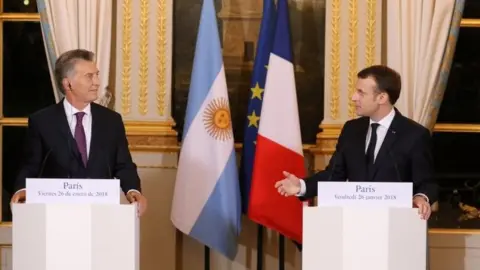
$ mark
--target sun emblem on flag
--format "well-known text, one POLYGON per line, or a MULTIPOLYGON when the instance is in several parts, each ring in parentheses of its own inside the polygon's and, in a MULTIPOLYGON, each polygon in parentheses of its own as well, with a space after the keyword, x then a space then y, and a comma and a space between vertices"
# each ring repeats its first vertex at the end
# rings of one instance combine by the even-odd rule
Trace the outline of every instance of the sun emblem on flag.
POLYGON ((232 138, 233 136, 231 126, 231 119, 229 107, 228 99, 223 97, 214 99, 208 104, 204 112, 203 122, 208 133, 215 139, 224 141, 232 138))

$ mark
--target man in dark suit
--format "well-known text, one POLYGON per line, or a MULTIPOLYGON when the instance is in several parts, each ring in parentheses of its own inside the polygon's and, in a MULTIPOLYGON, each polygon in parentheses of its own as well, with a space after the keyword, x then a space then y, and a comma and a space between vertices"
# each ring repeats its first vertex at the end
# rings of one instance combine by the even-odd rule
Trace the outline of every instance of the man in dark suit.
POLYGON ((15 187, 16 192, 12 198, 12 204, 24 201, 26 196, 25 187, 27 178, 76 178, 109 179, 116 178, 120 179, 121 187, 129 201, 138 203, 139 215, 143 214, 146 209, 147 201, 141 192, 140 180, 129 150, 124 126, 121 116, 117 113, 93 102, 98 98, 99 78, 99 72, 94 61, 94 53, 85 50, 77 49, 63 53, 57 60, 55 64, 55 76, 58 84, 65 95, 65 99, 58 103, 37 112, 29 117, 25 151, 25 162, 16 180, 15 187))
POLYGON ((429 130, 417 123, 401 115, 394 105, 399 97, 401 89, 401 77, 397 72, 385 66, 371 66, 359 72, 356 87, 356 91, 352 97, 357 114, 362 117, 346 122, 339 137, 336 149, 326 169, 303 180, 287 172, 284 172, 285 179, 278 181, 275 185, 280 194, 287 196, 296 195, 303 201, 317 196, 317 181, 348 181, 375 182, 413 182, 413 206, 419 208, 419 213, 422 218, 428 219, 431 213, 431 206, 437 199, 437 186, 433 179, 433 160, 431 150, 431 138, 429 130))

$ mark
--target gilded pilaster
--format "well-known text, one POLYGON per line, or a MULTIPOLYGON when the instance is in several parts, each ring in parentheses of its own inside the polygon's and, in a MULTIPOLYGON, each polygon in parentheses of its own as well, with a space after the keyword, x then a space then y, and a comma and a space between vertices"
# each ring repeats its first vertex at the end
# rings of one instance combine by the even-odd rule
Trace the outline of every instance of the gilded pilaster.
MULTIPOLYGON (((131 110, 131 86, 130 82, 131 78, 131 45, 132 41, 131 37, 132 11, 133 7, 132 4, 132 0, 125 0, 120 8, 122 9, 121 25, 120 29, 122 34, 120 43, 121 53, 121 72, 120 76, 121 82, 121 87, 120 94, 115 96, 121 96, 121 113, 124 115, 129 115, 131 110)), ((119 104, 117 101, 117 112, 118 110, 119 104)))
POLYGON ((329 104, 330 118, 335 120, 339 118, 340 88, 340 37, 340 8, 341 0, 332 0, 330 8, 326 8, 327 12, 328 12, 326 16, 327 21, 326 25, 326 37, 330 35, 330 42, 327 42, 327 37, 325 40, 326 44, 330 45, 330 47, 327 45, 326 52, 330 51, 329 56, 330 67, 330 71, 329 76, 325 76, 329 79, 329 86, 327 82, 326 84, 330 87, 325 87, 326 91, 330 88, 330 102, 329 104))
POLYGON ((115 110, 121 113, 126 123, 130 143, 137 149, 152 150, 167 146, 177 145, 176 133, 173 129, 175 124, 171 115, 171 73, 172 65, 171 61, 172 43, 172 0, 117 0, 116 53, 116 69, 115 76, 116 93, 115 110), (131 135, 131 130, 143 131, 131 135), (146 145, 136 145, 140 143, 146 145))
POLYGON ((179 148, 177 133, 174 129, 175 124, 171 112, 171 92, 172 56, 173 0, 116 0, 115 49, 115 78, 114 82, 115 94, 115 110, 122 115, 133 160, 136 164, 141 183, 142 192, 148 200, 148 209, 146 215, 142 216, 140 234, 140 268, 146 270, 157 269, 160 264, 165 269, 176 269, 177 255, 176 256, 177 234, 169 218, 175 181, 179 148))
MULTIPOLYGON (((167 64, 167 59, 172 59, 169 57, 167 57, 167 53, 172 51, 167 50, 169 45, 167 36, 168 36, 167 30, 172 28, 167 28, 168 23, 167 16, 168 12, 167 5, 167 0, 157 0, 156 6, 157 22, 156 35, 157 33, 156 54, 157 67, 156 72, 157 92, 156 96, 157 112, 159 116, 164 116, 167 114, 165 101, 167 93, 167 89, 172 89, 167 87, 166 75, 170 73, 170 68, 172 67, 167 64)), ((170 47, 171 49, 171 42, 170 47)))
POLYGON ((138 74, 139 78, 138 108, 138 111, 141 116, 145 116, 148 112, 148 77, 149 63, 148 59, 149 39, 149 32, 150 28, 148 24, 150 18, 149 9, 149 0, 140 0, 140 20, 139 33, 140 37, 139 42, 139 61, 140 61, 138 74))
MULTIPOLYGON (((348 32, 349 38, 348 49, 349 53, 348 58, 348 97, 352 96, 355 90, 356 76, 358 69, 358 32, 358 13, 357 0, 349 0, 348 6, 349 10, 349 21, 348 32)), ((355 118, 355 106, 353 102, 349 101, 348 108, 348 118, 355 118)))
POLYGON ((320 131, 317 135, 317 146, 311 150, 316 154, 316 169, 322 169, 333 152, 342 126, 345 121, 356 117, 354 105, 351 101, 351 97, 355 90, 357 72, 365 67, 381 63, 382 21, 382 1, 378 0, 333 0, 327 1, 326 10, 325 49, 325 92, 324 119, 320 126, 320 131))

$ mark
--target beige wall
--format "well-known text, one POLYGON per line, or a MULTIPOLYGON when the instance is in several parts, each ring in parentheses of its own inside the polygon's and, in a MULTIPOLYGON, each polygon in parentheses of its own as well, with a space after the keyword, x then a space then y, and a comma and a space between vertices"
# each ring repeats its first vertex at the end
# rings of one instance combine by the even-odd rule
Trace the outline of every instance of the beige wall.
POLYGON ((164 265, 165 269, 175 269, 175 254, 176 232, 170 221, 169 212, 169 206, 171 205, 176 169, 177 153, 144 153, 134 152, 134 158, 139 168, 139 173, 142 183, 143 194, 148 198, 148 210, 141 220, 140 254, 141 266, 141 270, 150 270, 159 269, 158 265, 164 265))

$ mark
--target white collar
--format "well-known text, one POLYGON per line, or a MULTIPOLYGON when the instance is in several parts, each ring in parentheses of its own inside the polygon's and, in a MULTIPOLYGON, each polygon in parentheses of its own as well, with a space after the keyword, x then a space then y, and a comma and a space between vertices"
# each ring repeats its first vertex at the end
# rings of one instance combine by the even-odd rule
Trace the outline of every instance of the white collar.
MULTIPOLYGON (((81 112, 70 104, 65 98, 63 103, 66 114, 71 117, 72 116, 76 114, 77 112, 81 112)), ((87 115, 90 115, 91 113, 91 105, 89 104, 81 111, 83 112, 87 115)))
POLYGON ((389 129, 390 126, 395 116, 395 110, 392 108, 391 112, 378 122, 374 121, 370 118, 370 126, 373 123, 377 123, 381 126, 387 128, 385 129, 389 129))

